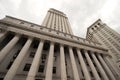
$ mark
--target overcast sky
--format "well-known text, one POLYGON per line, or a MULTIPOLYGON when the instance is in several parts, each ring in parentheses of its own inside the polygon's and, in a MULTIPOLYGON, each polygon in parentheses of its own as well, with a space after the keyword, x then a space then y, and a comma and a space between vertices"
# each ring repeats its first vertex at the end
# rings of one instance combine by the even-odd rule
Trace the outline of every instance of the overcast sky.
POLYGON ((7 15, 12 16, 14 17, 25 20, 38 24, 41 24, 47 12, 48 9, 49 11, 49 8, 54 8, 61 11, 65 13, 69 19, 72 29, 75 35, 82 37, 85 37, 87 29, 90 25, 98 19, 100 18, 102 21, 115 30, 120 33, 120 0, 0 0, 0 18, 6 17, 4 16, 7 15))

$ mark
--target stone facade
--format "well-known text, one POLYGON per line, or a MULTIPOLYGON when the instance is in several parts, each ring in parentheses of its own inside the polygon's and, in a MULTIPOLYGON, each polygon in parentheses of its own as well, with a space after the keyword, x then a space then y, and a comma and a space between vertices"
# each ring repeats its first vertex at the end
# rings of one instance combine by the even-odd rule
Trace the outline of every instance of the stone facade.
POLYGON ((120 75, 116 65, 110 65, 115 63, 112 63, 111 57, 106 47, 94 41, 90 41, 73 35, 68 19, 64 13, 54 9, 50 9, 47 14, 44 21, 43 21, 42 25, 39 25, 22 20, 13 17, 7 16, 4 19, 0 20, 0 80, 118 80, 120 75))
POLYGON ((86 39, 90 41, 93 41, 101 43, 102 45, 109 49, 109 52, 112 57, 112 58, 115 62, 115 64, 116 62, 120 70, 120 34, 115 31, 109 27, 99 19, 100 20, 97 20, 94 24, 89 27, 87 32, 86 39))

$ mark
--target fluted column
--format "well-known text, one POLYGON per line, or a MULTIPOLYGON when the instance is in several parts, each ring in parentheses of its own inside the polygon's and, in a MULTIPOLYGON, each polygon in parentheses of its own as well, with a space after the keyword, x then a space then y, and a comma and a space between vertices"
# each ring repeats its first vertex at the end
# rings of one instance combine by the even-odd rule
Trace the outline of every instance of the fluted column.
POLYGON ((69 47, 69 52, 71 63, 73 72, 74 78, 74 80, 80 80, 77 67, 76 64, 73 52, 72 47, 69 47))
POLYGON ((66 29, 64 24, 64 20, 62 16, 61 18, 61 23, 62 21, 61 29, 63 29, 62 33, 63 32, 66 33, 66 29))
POLYGON ((61 23, 61 16, 59 14, 59 31, 63 31, 61 29, 62 24, 61 23))
POLYGON ((81 53, 79 49, 77 49, 77 52, 80 63, 84 74, 86 80, 91 80, 91 78, 87 69, 87 67, 85 63, 81 53))
POLYGON ((52 24, 52 19, 53 13, 50 13, 50 15, 47 25, 48 28, 50 28, 52 24))
POLYGON ((13 64, 9 70, 8 71, 4 79, 5 80, 13 80, 14 77, 22 61, 27 53, 28 50, 32 42, 32 38, 29 38, 21 50, 18 56, 13 63, 13 64))
POLYGON ((94 53, 91 53, 91 55, 95 63, 99 70, 101 74, 104 79, 105 80, 109 80, 109 79, 103 69, 99 62, 94 53))
POLYGON ((97 72, 95 67, 92 62, 92 61, 89 56, 88 52, 85 50, 85 56, 88 62, 88 64, 89 64, 94 76, 96 80, 101 80, 97 72))
POLYGON ((65 60, 64 49, 63 45, 60 45, 60 58, 61 70, 61 80, 67 80, 66 69, 65 60))
POLYGON ((56 27, 55 25, 56 29, 54 30, 58 30, 58 25, 59 27, 58 22, 58 15, 56 15, 56 27))
POLYGON ((19 33, 18 35, 17 33, 10 42, 0 51, 0 64, 5 57, 6 57, 7 53, 9 53, 9 52, 15 45, 18 41, 20 37, 19 33))
POLYGON ((112 80, 116 80, 114 76, 109 68, 103 59, 100 54, 98 55, 97 55, 100 61, 105 69, 107 73, 111 79, 112 80))
POLYGON ((53 64, 54 52, 54 43, 52 41, 50 44, 50 48, 49 53, 47 65, 46 72, 45 80, 52 80, 52 76, 53 64))
POLYGON ((35 80, 35 76, 38 70, 39 66, 42 53, 43 46, 44 42, 42 39, 40 42, 37 50, 34 58, 29 72, 26 80, 35 80))
POLYGON ((65 29, 66 27, 66 33, 70 34, 69 33, 68 27, 66 22, 66 18, 64 16, 63 20, 64 18, 65 29))
POLYGON ((55 18, 56 14, 54 12, 53 14, 52 24, 51 28, 54 29, 55 25, 55 18))

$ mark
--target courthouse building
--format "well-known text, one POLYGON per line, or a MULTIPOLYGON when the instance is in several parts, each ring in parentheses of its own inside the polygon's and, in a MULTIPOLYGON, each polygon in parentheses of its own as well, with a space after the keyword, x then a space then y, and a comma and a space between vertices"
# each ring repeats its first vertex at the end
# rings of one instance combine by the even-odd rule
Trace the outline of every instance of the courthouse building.
POLYGON ((0 80, 118 80, 120 79, 120 75, 118 67, 114 62, 110 53, 107 47, 98 42, 81 38, 77 36, 73 35, 73 33, 70 24, 66 15, 62 12, 51 8, 47 13, 47 14, 42 24, 40 25, 8 16, 0 20, 0 80))

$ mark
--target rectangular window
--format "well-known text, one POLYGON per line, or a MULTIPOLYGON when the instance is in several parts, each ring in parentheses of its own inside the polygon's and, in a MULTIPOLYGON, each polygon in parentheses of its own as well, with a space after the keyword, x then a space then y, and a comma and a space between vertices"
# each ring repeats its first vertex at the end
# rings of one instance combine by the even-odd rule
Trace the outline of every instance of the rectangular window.
POLYGON ((35 56, 35 52, 30 52, 30 53, 29 57, 33 58, 35 56))
POLYGON ((25 71, 29 71, 29 70, 31 66, 31 64, 26 64, 23 70, 25 71))
POLYGON ((45 60, 42 60, 42 63, 45 63, 45 60))
POLYGON ((34 43, 33 47, 35 50, 38 46, 38 44, 34 43))
POLYGON ((58 56, 54 56, 54 63, 56 61, 56 57, 58 56))
POLYGON ((42 54, 42 60, 45 59, 46 59, 46 54, 42 54))
POLYGON ((44 65, 40 65, 38 71, 39 72, 44 72, 44 65))
POLYGON ((53 74, 57 73, 56 72, 56 67, 53 67, 53 74))

